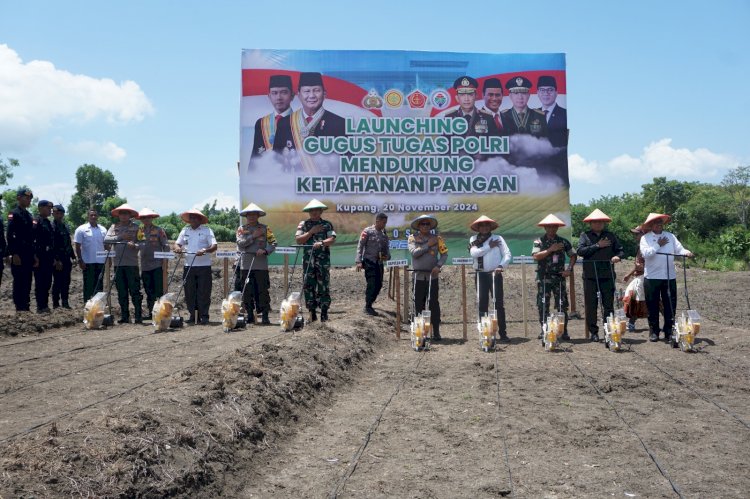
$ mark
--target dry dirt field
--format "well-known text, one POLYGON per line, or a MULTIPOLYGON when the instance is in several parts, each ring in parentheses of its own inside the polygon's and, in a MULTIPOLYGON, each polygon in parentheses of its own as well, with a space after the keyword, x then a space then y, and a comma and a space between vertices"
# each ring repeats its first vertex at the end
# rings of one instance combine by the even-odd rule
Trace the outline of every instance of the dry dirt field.
MULTIPOLYGON (((364 275, 348 268, 332 270, 333 307, 330 322, 309 324, 299 333, 282 333, 277 326, 254 326, 225 335, 218 320, 223 291, 217 265, 211 325, 155 334, 150 326, 118 326, 102 331, 84 331, 80 311, 55 311, 50 316, 14 315, 10 298, 10 276, 7 267, 0 292, 0 497, 357 497, 455 498, 512 497, 747 497, 750 486, 750 318, 748 274, 688 270, 691 305, 705 316, 697 353, 688 354, 648 340, 645 319, 626 338, 626 349, 618 354, 584 340, 583 320, 570 321, 571 340, 558 352, 546 353, 536 338, 534 292, 530 292, 528 337, 522 324, 521 269, 515 265, 505 273, 506 304, 511 342, 488 354, 479 350, 474 325, 469 325, 469 341, 462 341, 460 269, 447 267, 441 278, 444 341, 421 354, 410 349, 405 325, 400 341, 395 341, 395 304, 384 290, 375 307, 381 314, 375 319, 362 314, 364 275)), ((278 308, 282 295, 280 270, 272 270, 272 303, 278 308)), ((72 305, 82 307, 79 273, 75 273, 72 305)), ((678 309, 686 307, 680 280, 678 309)), ((617 268, 620 276, 629 270, 627 262, 617 268)), ((468 290, 472 320, 473 287, 468 290)), ((583 309, 579 279, 578 308, 583 309)))

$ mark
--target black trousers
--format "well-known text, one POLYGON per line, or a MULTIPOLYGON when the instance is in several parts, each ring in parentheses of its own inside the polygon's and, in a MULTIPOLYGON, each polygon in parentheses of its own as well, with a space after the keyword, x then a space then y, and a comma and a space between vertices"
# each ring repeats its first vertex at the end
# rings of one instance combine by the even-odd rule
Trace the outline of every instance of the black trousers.
POLYGON ((62 270, 53 269, 52 300, 53 306, 58 307, 61 299, 63 304, 68 304, 69 300, 69 290, 71 281, 72 265, 71 261, 68 259, 62 262, 62 270))
POLYGON ((131 298, 134 306, 135 320, 141 320, 142 316, 142 296, 140 286, 140 278, 137 266, 117 266, 115 269, 115 282, 118 294, 118 301, 121 311, 121 319, 125 320, 129 320, 129 297, 131 298))
POLYGON ((429 290, 429 309, 431 312, 431 322, 435 336, 440 334, 440 323, 439 284, 439 279, 436 278, 431 280, 431 289, 429 289, 430 283, 427 279, 423 280, 416 279, 414 294, 415 296, 415 307, 414 314, 420 314, 425 308, 429 290))
POLYGON ((21 265, 11 265, 11 273, 13 277, 13 299, 15 307, 17 311, 30 311, 30 297, 33 269, 31 262, 22 262, 21 265))
POLYGON ((245 309, 248 314, 255 312, 261 313, 270 311, 270 296, 269 292, 270 284, 270 278, 268 270, 263 270, 259 269, 250 271, 249 279, 245 287, 245 281, 248 277, 248 270, 240 270, 238 277, 235 281, 235 291, 242 291, 244 286, 243 302, 245 309))
POLYGON ((208 320, 211 300, 212 274, 210 266, 194 266, 191 268, 185 265, 183 273, 185 300, 187 308, 191 318, 195 319, 195 312, 198 311, 199 320, 208 320))
POLYGON ((488 313, 489 303, 489 297, 493 290, 493 273, 494 275, 494 305, 497 315, 499 333, 502 337, 506 335, 506 317, 504 303, 503 277, 502 273, 484 272, 478 272, 475 276, 475 286, 478 290, 478 308, 479 316, 482 317, 488 313))
POLYGON ((659 325, 660 300, 664 304, 663 308, 664 322, 663 331, 666 336, 671 335, 674 322, 674 314, 677 304, 677 292, 675 279, 648 279, 644 278, 644 288, 648 310, 648 320, 650 332, 658 334, 660 330, 659 325))
POLYGON ((103 291, 103 278, 100 278, 104 268, 104 264, 94 263, 87 263, 84 271, 83 269, 83 292, 84 304, 98 292, 103 291))
POLYGON ((52 284, 53 276, 53 260, 40 260, 38 267, 33 270, 34 276, 34 288, 37 311, 49 308, 49 295, 52 284))
POLYGON ((586 321, 588 328, 590 334, 598 334, 599 328, 599 324, 604 322, 609 315, 614 312, 614 297, 615 283, 611 278, 608 279, 598 279, 598 288, 601 294, 601 298, 603 306, 603 314, 601 322, 597 320, 599 301, 597 297, 597 279, 584 279, 584 296, 586 321))
POLYGON ((147 315, 151 314, 151 311, 157 299, 164 294, 163 285, 163 280, 162 267, 141 272, 141 277, 144 291, 146 295, 147 303, 147 315))
POLYGON ((382 288, 384 273, 384 268, 383 264, 364 259, 362 262, 365 272, 366 286, 365 296, 366 306, 370 307, 376 300, 382 288))

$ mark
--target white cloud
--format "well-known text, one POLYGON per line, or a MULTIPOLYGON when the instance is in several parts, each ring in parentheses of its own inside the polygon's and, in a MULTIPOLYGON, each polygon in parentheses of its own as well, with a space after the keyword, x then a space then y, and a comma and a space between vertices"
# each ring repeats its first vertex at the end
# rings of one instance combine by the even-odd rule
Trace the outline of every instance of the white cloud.
POLYGON ((571 180, 580 181, 595 184, 601 183, 601 166, 595 161, 589 161, 577 154, 573 154, 568 157, 569 176, 571 180))
POLYGON ((0 44, 0 149, 11 150, 24 150, 54 124, 77 124, 102 119, 111 124, 122 124, 142 120, 154 111, 151 103, 136 82, 128 81, 119 83, 107 78, 95 78, 58 69, 49 61, 32 61, 24 63, 16 52, 4 44, 0 44))
POLYGON ((66 142, 60 138, 55 138, 53 142, 65 153, 85 158, 87 160, 102 159, 114 162, 119 162, 123 160, 127 154, 125 150, 112 142, 99 143, 94 141, 81 141, 73 143, 66 142))
POLYGON ((216 201, 216 208, 219 209, 238 207, 239 204, 236 196, 226 194, 222 192, 216 194, 195 203, 192 208, 200 210, 207 204, 212 205, 216 201))
POLYGON ((647 144, 640 156, 636 157, 625 154, 612 158, 602 165, 595 161, 589 161, 577 154, 569 155, 569 170, 571 179, 598 185, 604 179, 627 177, 633 179, 650 179, 660 176, 690 180, 712 180, 720 173, 736 166, 737 159, 729 155, 716 153, 704 148, 691 150, 686 148, 676 148, 672 146, 672 139, 666 138, 647 144))

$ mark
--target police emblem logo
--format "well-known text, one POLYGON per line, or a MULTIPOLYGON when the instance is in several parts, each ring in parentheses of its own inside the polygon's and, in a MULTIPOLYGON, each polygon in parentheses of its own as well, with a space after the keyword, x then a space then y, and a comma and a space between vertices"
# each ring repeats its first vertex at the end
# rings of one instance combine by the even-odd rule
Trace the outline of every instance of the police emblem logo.
POLYGON ((431 94, 430 99, 433 107, 440 110, 444 109, 448 106, 450 102, 450 98, 448 93, 443 89, 435 89, 431 94))
POLYGON ((469 80, 467 78, 463 78, 461 81, 461 86, 466 87, 468 87, 470 84, 469 80))
POLYGON ((531 124, 529 126, 531 132, 533 133, 537 133, 541 132, 542 126, 541 127, 541 122, 538 120, 533 120, 531 124))
POLYGON ((362 105, 367 109, 378 109, 382 108, 383 104, 383 99, 379 95, 375 89, 371 89, 366 96, 362 99, 362 105))
POLYGON ((385 92, 384 99, 387 107, 392 108, 399 108, 403 105, 404 97, 402 92, 396 89, 392 89, 385 92))

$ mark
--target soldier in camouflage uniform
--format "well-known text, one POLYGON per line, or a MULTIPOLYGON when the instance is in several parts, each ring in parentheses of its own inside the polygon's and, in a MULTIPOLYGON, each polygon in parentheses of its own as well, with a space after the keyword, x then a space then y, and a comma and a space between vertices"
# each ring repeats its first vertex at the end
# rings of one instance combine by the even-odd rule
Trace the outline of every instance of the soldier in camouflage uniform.
MULTIPOLYGON (((550 309, 551 299, 554 295, 555 308, 560 307, 565 316, 565 325, 562 340, 569 340, 568 329, 568 299, 566 285, 566 280, 573 270, 577 256, 569 241, 557 235, 558 228, 566 225, 554 215, 550 214, 536 225, 545 228, 545 235, 535 240, 533 244, 532 256, 537 263, 537 303, 540 325, 544 324, 550 309), (565 257, 566 253, 570 258, 570 263, 566 268, 565 257)), ((540 339, 543 335, 543 331, 539 335, 540 339)))
POLYGON ((238 228, 236 235, 237 248, 240 253, 240 272, 234 289, 241 292, 244 288, 243 301, 247 314, 247 323, 254 323, 254 311, 262 315, 262 325, 270 325, 269 312, 271 307, 269 294, 270 280, 268 269, 268 255, 274 251, 277 244, 275 236, 269 227, 258 222, 259 217, 266 216, 266 212, 252 202, 239 214, 246 217, 247 223, 238 228))
POLYGON ((317 320, 316 308, 320 305, 321 313, 321 321, 327 321, 331 301, 330 292, 330 246, 335 243, 336 235, 333 225, 328 221, 321 218, 323 210, 328 208, 318 200, 314 199, 307 204, 303 210, 309 214, 309 218, 300 222, 295 235, 296 243, 305 246, 303 257, 303 267, 306 272, 304 286, 304 293, 306 305, 310 313, 309 320, 312 322, 317 320))
POLYGON ((365 277, 367 284, 365 295, 366 301, 364 311, 367 315, 375 316, 379 314, 371 307, 378 296, 383 284, 384 262, 390 259, 389 240, 384 228, 389 217, 384 213, 378 213, 375 218, 375 223, 362 231, 358 244, 355 260, 357 271, 365 270, 365 277))

